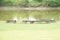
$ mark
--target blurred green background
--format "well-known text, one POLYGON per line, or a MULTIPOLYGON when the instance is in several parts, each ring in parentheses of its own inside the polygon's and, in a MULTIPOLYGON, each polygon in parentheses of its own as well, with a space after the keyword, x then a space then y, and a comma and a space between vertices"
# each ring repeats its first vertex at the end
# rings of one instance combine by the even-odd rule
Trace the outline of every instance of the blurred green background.
POLYGON ((59 7, 60 5, 60 0, 0 0, 0 6, 14 6, 27 7, 36 7, 39 6, 37 7, 44 6, 48 7, 46 6, 51 7, 59 7))

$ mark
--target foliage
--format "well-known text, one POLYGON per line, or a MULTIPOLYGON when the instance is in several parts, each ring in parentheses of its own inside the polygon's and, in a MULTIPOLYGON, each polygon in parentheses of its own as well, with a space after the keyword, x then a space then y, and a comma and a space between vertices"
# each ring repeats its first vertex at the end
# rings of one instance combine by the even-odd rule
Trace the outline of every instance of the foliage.
POLYGON ((42 1, 32 0, 33 1, 30 0, 29 2, 29 6, 34 7, 40 6, 42 3, 42 1))
POLYGON ((51 7, 56 7, 60 6, 60 0, 0 0, 0 6, 14 6, 27 7, 36 7, 45 6, 43 5, 51 7))
POLYGON ((24 6, 24 7, 28 6, 28 2, 29 4, 28 0, 21 0, 18 5, 20 6, 24 6))
POLYGON ((57 0, 53 1, 49 1, 48 3, 48 6, 55 7, 60 6, 60 2, 57 0))
POLYGON ((0 6, 3 6, 4 2, 3 0, 0 0, 0 6))
POLYGON ((37 2, 42 2, 44 0, 33 0, 37 2))

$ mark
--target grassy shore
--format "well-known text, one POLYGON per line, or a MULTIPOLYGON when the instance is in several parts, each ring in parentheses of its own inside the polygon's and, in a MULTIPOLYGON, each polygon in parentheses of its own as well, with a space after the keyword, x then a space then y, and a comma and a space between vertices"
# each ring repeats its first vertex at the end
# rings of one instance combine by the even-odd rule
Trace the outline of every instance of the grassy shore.
POLYGON ((17 24, 9 23, 5 23, 1 21, 0 22, 0 40, 60 40, 60 22, 53 23, 49 24, 25 24, 15 23, 17 24))

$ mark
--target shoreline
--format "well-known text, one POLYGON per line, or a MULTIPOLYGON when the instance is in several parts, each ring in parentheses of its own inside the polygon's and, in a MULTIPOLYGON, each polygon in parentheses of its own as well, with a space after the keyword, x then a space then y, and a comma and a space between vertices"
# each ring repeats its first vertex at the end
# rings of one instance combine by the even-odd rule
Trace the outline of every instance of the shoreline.
POLYGON ((0 7, 0 10, 7 10, 5 11, 10 10, 39 10, 43 11, 48 10, 60 10, 60 7, 0 7))

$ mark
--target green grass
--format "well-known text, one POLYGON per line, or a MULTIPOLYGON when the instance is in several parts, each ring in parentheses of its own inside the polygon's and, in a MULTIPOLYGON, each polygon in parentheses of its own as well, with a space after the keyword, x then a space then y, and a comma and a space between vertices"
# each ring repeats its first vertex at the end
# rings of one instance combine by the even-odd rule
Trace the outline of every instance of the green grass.
POLYGON ((5 23, 1 21, 0 22, 0 40, 60 40, 60 22, 53 23, 49 24, 25 24, 15 23, 17 24, 9 23, 5 23))

